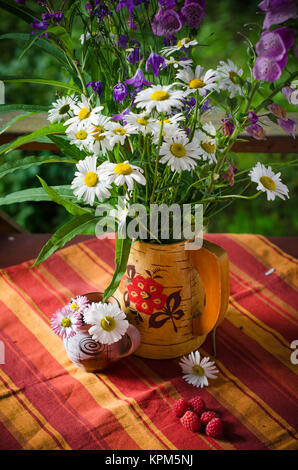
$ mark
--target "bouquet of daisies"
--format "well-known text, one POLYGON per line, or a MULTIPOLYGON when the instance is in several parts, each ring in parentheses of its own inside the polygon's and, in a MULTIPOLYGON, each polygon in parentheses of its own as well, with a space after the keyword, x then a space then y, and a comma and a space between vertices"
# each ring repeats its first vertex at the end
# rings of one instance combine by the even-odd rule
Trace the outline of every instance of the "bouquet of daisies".
MULTIPOLYGON (((125 271, 132 239, 122 236, 126 221, 135 218, 130 209, 133 204, 143 204, 150 220, 150 207, 155 204, 203 206, 205 223, 235 198, 252 199, 266 192, 268 200, 290 197, 287 186, 281 181, 281 174, 260 163, 246 171, 237 171, 231 151, 233 145, 245 131, 256 139, 266 139, 263 119, 267 117, 294 136, 296 123, 287 118, 285 109, 273 101, 279 92, 291 103, 297 102, 297 94, 293 84, 298 73, 286 67, 290 55, 295 53, 296 2, 292 0, 266 0, 258 4, 259 10, 263 15, 263 25, 258 26, 258 39, 255 45, 244 35, 248 53, 246 67, 242 68, 230 60, 216 62, 204 71, 199 58, 204 50, 200 42, 200 25, 205 17, 205 0, 128 0, 124 1, 94 0, 87 3, 80 1, 7 1, 1 6, 20 15, 32 26, 25 49, 36 48, 53 55, 67 74, 68 82, 51 81, 44 78, 21 78, 23 82, 43 83, 56 88, 58 97, 48 111, 49 125, 2 148, 0 152, 5 153, 27 142, 40 138, 56 144, 62 152, 54 160, 73 165, 73 180, 70 186, 50 187, 39 177, 45 197, 63 206, 74 217, 58 230, 41 251, 36 263, 40 263, 77 234, 94 232, 95 227, 103 218, 103 209, 107 209, 107 219, 115 218, 117 235, 114 277, 105 292, 104 301, 112 295, 125 271), (210 118, 210 113, 224 112, 221 124, 217 127, 210 118)), ((163 240, 160 221, 156 237, 150 239, 150 228, 143 229, 139 238, 156 243, 168 243, 175 240, 172 232, 169 239, 163 240)), ((20 108, 33 112, 41 111, 27 106, 20 108)), ((6 82, 21 79, 1 77, 6 82)))

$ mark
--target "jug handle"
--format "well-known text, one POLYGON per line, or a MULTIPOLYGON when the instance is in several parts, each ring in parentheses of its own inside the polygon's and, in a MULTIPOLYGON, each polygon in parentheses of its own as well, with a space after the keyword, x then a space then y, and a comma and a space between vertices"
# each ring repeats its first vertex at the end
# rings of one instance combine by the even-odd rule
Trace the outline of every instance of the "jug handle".
POLYGON ((130 338, 131 342, 131 346, 129 350, 129 351, 122 355, 121 354, 121 358, 127 357, 128 356, 135 352, 138 347, 139 347, 141 339, 140 333, 138 329, 133 325, 130 324, 126 332, 126 333, 130 338))
POLYGON ((204 239, 202 248, 195 250, 189 250, 191 263, 197 271, 202 281, 205 291, 206 297, 204 310, 202 314, 193 318, 193 332, 194 336, 201 336, 207 334, 221 323, 225 315, 228 306, 229 296, 229 265, 228 256, 225 250, 219 246, 204 239))

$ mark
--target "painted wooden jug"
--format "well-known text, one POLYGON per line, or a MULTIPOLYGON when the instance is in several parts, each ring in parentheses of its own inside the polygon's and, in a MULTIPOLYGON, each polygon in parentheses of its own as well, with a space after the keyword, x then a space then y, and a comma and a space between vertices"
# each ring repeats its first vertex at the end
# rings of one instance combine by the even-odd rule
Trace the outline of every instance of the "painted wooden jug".
POLYGON ((195 250, 189 250, 185 249, 186 242, 163 245, 152 244, 138 241, 132 244, 126 273, 115 295, 119 301, 122 309, 127 315, 130 323, 135 325, 141 333, 141 342, 135 354, 142 357, 156 359, 164 359, 178 357, 195 350, 204 342, 207 334, 221 323, 227 310, 229 294, 229 266, 227 253, 220 247, 208 241, 204 241, 202 248, 195 250))

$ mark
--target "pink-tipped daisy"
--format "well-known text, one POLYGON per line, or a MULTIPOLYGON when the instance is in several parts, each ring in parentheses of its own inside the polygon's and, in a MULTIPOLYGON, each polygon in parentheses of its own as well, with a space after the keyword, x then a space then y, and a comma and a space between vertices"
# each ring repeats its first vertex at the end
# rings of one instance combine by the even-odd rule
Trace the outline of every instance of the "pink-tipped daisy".
POLYGON ((68 305, 56 311, 51 320, 51 326, 54 332, 59 335, 63 338, 70 338, 76 334, 80 326, 82 326, 82 321, 79 314, 71 310, 68 305))
POLYGON ((88 301, 87 297, 83 296, 77 296, 76 298, 72 298, 71 301, 68 305, 72 312, 76 312, 77 313, 82 314, 88 305, 89 304, 88 301))

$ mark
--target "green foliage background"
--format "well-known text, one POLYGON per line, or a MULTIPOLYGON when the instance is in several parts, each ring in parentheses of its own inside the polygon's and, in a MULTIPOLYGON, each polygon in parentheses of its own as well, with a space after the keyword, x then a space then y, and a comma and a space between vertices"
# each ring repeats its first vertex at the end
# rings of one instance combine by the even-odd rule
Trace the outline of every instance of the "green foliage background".
MULTIPOLYGON (((282 170, 283 181, 289 186, 291 198, 285 202, 277 198, 274 202, 267 202, 265 195, 250 201, 237 200, 210 223, 208 230, 213 232, 258 233, 265 235, 288 236, 297 235, 298 221, 295 216, 296 208, 295 194, 298 184, 298 178, 294 168, 285 166, 282 170)), ((200 64, 207 67, 215 66, 216 62, 229 58, 244 66, 246 59, 246 46, 238 32, 248 32, 244 24, 256 21, 256 1, 239 2, 239 0, 206 0, 206 17, 201 27, 200 36, 206 47, 201 47, 200 64)), ((19 57, 22 51, 22 44, 11 40, 2 40, 1 47, 0 75, 11 75, 41 77, 56 80, 62 79, 60 67, 47 55, 32 49, 19 61, 19 57)), ((31 232, 53 232, 71 216, 62 208, 52 203, 23 203, 5 207, 5 211, 31 232)), ((0 180, 0 194, 7 194, 18 190, 36 186, 41 187, 36 175, 37 173, 51 185, 70 184, 74 172, 72 164, 52 164, 45 166, 35 166, 23 171, 15 172, 0 180)), ((51 87, 28 84, 6 84, 6 104, 17 103, 47 105, 55 99, 55 90, 51 87)), ((285 163, 293 159, 296 155, 286 155, 238 154, 236 166, 240 169, 253 166, 258 160, 266 164, 272 160, 285 163)), ((1 17, 0 34, 12 32, 28 32, 28 25, 2 10, 1 17)), ((35 152, 16 151, 20 154, 31 155, 35 152)), ((285 102, 281 96, 278 101, 284 106, 285 102)), ((293 107, 288 107, 288 111, 298 111, 293 107)), ((12 152, 8 158, 14 158, 16 152, 12 152)), ((249 33, 254 35, 258 38, 258 33, 249 33)), ((52 152, 42 152, 50 155, 52 152)))

